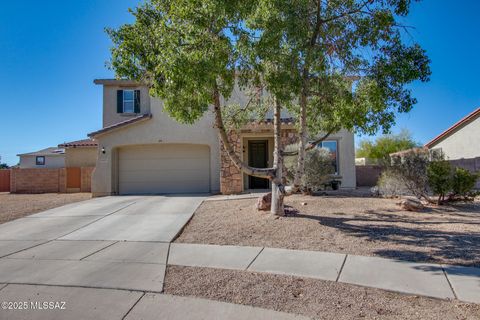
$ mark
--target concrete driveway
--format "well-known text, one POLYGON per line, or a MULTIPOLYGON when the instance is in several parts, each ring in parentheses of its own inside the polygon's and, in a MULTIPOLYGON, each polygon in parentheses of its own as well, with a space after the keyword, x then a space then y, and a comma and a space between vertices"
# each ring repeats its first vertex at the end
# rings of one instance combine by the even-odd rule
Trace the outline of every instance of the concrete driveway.
MULTIPOLYGON (((98 311, 103 309, 107 319, 122 318, 145 292, 157 293, 162 291, 169 244, 186 224, 206 196, 125 196, 97 198, 53 209, 0 225, 0 300, 5 302, 9 299, 48 302, 54 297, 60 301, 66 301, 66 307, 70 306, 70 310, 96 309, 92 318, 100 319, 98 311), (31 296, 32 290, 38 290, 38 295, 31 296), (93 291, 83 298, 85 290, 93 291), (89 288, 81 290, 72 287, 89 288), (122 304, 126 307, 117 307, 122 304)), ((9 319, 16 315, 22 318, 27 314, 18 313, 9 313, 9 319)), ((82 313, 73 312, 72 318, 84 318, 82 313)), ((68 313, 59 312, 58 318, 64 319, 68 313)), ((41 319, 41 312, 28 315, 41 319)), ((1 318, 5 311, 1 308, 0 313, 1 318)))

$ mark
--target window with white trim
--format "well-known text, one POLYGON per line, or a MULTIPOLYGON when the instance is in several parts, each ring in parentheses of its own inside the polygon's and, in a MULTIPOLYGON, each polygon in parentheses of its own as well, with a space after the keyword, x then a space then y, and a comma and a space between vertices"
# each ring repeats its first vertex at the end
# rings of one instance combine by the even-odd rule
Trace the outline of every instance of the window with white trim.
POLYGON ((335 174, 339 174, 339 167, 338 146, 338 141, 334 140, 326 140, 319 143, 318 147, 326 149, 329 151, 331 159, 332 159, 332 164, 334 168, 335 172, 335 174))
POLYGON ((134 106, 135 94, 134 90, 123 90, 123 112, 126 113, 134 113, 134 106))

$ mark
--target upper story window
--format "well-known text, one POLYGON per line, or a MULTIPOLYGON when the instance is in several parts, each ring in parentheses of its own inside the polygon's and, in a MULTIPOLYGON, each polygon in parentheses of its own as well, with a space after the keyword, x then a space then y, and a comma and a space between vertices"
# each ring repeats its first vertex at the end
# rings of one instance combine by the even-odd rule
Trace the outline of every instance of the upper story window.
POLYGON ((123 112, 126 113, 134 113, 134 99, 135 93, 134 95, 134 90, 123 90, 123 112))
POLYGON ((332 160, 332 164, 334 168, 335 172, 335 174, 339 174, 339 167, 338 146, 338 141, 334 140, 326 140, 318 144, 319 147, 329 150, 330 156, 332 160))
POLYGON ((128 90, 117 90, 117 113, 140 113, 140 90, 126 89, 128 90))
POLYGON ((41 166, 45 165, 45 157, 43 156, 36 156, 36 165, 43 165, 41 166))

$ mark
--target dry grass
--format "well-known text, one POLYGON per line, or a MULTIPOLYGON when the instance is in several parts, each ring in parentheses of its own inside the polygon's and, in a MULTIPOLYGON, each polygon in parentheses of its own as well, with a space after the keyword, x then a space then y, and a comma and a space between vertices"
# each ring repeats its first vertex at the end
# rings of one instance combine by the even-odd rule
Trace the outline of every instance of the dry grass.
POLYGON ((458 301, 448 301, 423 297, 407 295, 340 283, 304 278, 219 269, 200 268, 169 266, 167 270, 164 289, 165 293, 186 296, 193 296, 233 303, 248 305, 303 315, 317 319, 336 319, 340 320, 351 319, 454 319, 480 319, 480 305, 463 303, 458 301))
POLYGON ((91 198, 91 193, 52 194, 13 194, 5 193, 0 195, 0 224, 35 213, 67 204, 84 200, 91 198))
POLYGON ((396 204, 397 200, 376 198, 348 197, 318 197, 294 195, 286 198, 286 203, 294 214, 279 218, 264 212, 258 212, 255 208, 256 199, 209 201, 203 203, 176 242, 272 247, 337 252, 393 258, 415 261, 455 264, 480 267, 480 202, 428 208, 423 212, 412 212, 402 211, 396 204))

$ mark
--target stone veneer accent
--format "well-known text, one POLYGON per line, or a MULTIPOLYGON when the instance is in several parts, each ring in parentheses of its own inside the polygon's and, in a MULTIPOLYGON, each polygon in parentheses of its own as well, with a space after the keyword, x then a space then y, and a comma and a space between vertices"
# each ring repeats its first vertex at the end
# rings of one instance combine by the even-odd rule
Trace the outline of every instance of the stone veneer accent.
MULTIPOLYGON (((229 157, 223 146, 223 142, 220 142, 221 169, 220 176, 220 190, 222 194, 234 194, 241 193, 243 191, 243 174, 234 164, 229 157)), ((258 132, 259 129, 251 128, 245 128, 247 129, 235 130, 231 130, 228 134, 229 140, 236 153, 242 158, 242 142, 243 134, 258 132)), ((281 134, 281 141, 283 146, 298 142, 298 137, 295 129, 282 129, 281 134)), ((261 130, 260 132, 265 133, 273 137, 273 132, 272 125, 265 125, 266 129, 261 130)), ((271 158, 274 155, 270 155, 271 158)))

